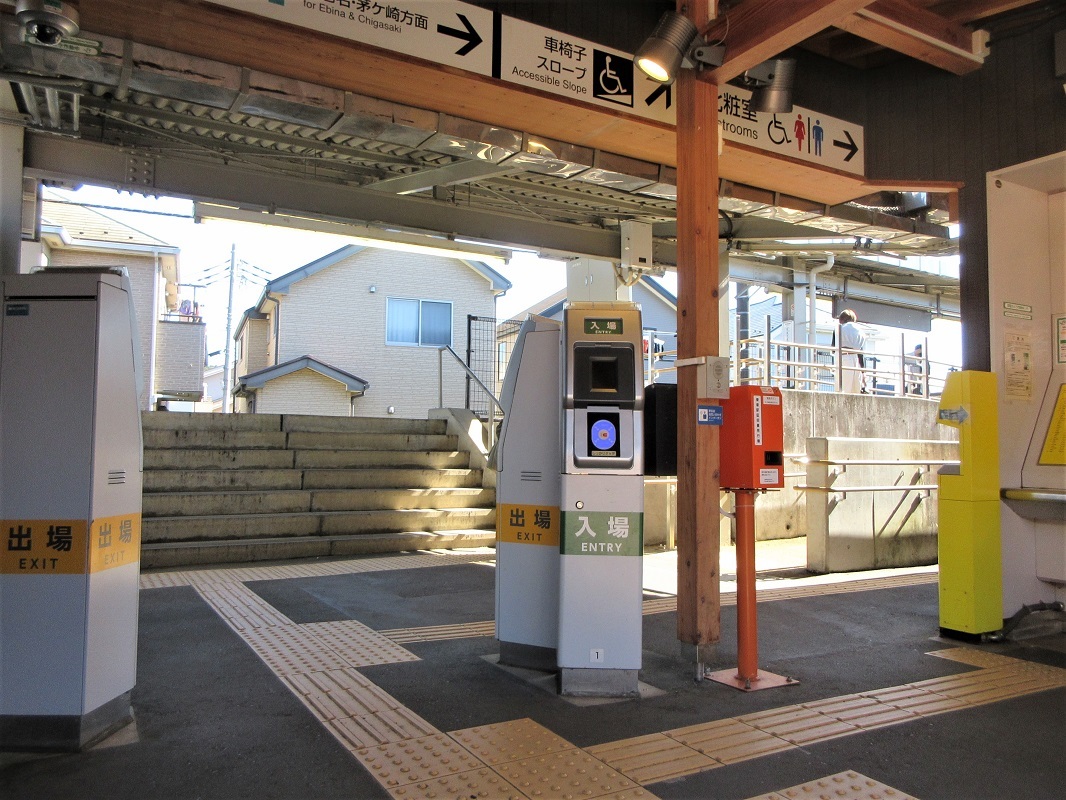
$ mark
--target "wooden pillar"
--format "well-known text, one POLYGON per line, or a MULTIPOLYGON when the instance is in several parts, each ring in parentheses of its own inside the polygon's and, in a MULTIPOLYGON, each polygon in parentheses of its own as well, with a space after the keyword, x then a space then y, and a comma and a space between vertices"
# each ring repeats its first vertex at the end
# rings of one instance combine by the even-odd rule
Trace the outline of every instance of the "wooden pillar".
MULTIPOLYGON (((718 191, 718 88, 691 70, 682 70, 677 82, 678 359, 719 354, 718 191)), ((697 645, 715 642, 720 638, 719 511, 719 431, 715 425, 697 425, 697 366, 686 366, 678 370, 678 489, 677 493, 678 639, 697 645)), ((678 11, 688 14, 700 30, 704 28, 714 5, 706 0, 689 0, 678 3, 678 11)))

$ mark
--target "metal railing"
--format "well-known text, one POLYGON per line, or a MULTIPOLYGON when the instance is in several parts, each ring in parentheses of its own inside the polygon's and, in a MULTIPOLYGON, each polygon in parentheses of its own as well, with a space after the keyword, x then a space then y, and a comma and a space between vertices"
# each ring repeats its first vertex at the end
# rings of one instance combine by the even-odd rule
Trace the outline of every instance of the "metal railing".
MULTIPOLYGON (((739 358, 737 343, 730 342, 731 381, 733 385, 754 384, 809 391, 841 392, 846 382, 846 376, 858 374, 863 393, 886 396, 938 397, 942 392, 947 374, 958 369, 958 365, 930 359, 928 345, 923 346, 923 356, 905 352, 901 334, 899 354, 892 354, 853 350, 836 345, 824 345, 775 340, 768 334, 739 341, 739 358), (845 362, 845 357, 861 353, 866 366, 851 366, 845 362)), ((677 351, 654 352, 654 346, 645 355, 645 379, 649 384, 676 370, 677 351)))
POLYGON ((922 478, 932 475, 932 467, 957 466, 961 463, 957 460, 931 459, 902 459, 898 460, 884 459, 815 459, 805 456, 791 458, 794 462, 806 465, 816 465, 828 467, 839 466, 840 470, 831 472, 827 475, 826 486, 803 484, 796 485, 794 490, 839 494, 845 497, 849 493, 885 492, 925 492, 927 497, 938 489, 938 483, 921 483, 922 478), (849 466, 901 467, 908 466, 922 467, 917 476, 919 483, 899 483, 883 485, 858 485, 836 486, 832 485, 835 480, 846 472, 849 466))
POLYGON ((438 348, 438 408, 444 408, 444 352, 448 352, 471 380, 483 391, 495 410, 485 422, 487 430, 487 446, 491 451, 494 441, 497 420, 502 419, 504 411, 502 406, 496 396, 450 346, 446 345, 438 348))

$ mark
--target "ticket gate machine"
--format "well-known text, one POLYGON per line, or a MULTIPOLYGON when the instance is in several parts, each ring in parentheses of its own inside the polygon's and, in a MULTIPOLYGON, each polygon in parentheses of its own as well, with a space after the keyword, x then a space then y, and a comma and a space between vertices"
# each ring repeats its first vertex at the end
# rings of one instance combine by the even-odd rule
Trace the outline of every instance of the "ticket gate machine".
POLYGON ((558 670, 563 694, 624 696, 637 694, 641 654, 643 509, 643 403, 640 310, 635 304, 622 302, 569 303, 562 324, 534 316, 524 324, 509 365, 501 400, 506 415, 493 461, 498 471, 497 635, 501 643, 501 663, 558 670))
POLYGON ((505 665, 544 670, 555 670, 558 633, 560 464, 561 452, 560 421, 561 417, 560 322, 532 315, 521 327, 510 358, 501 393, 501 404, 505 412, 497 445, 490 464, 497 470, 497 533, 496 636, 500 643, 500 662, 505 665))
POLYGON ((137 384, 138 345, 129 278, 111 268, 66 268, 41 274, 0 276, 3 299, 0 321, 0 635, 0 743, 9 750, 79 750, 129 722, 136 669, 141 515, 141 428, 137 384))

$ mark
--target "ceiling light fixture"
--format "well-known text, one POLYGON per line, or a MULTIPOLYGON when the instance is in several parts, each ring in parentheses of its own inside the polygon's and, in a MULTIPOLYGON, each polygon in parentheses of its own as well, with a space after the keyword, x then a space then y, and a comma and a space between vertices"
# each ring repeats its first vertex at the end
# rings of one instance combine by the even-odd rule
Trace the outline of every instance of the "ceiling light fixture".
POLYGON ((776 113, 787 113, 793 110, 792 92, 796 68, 796 60, 792 58, 774 58, 760 64, 744 73, 741 80, 746 87, 753 89, 750 105, 755 112, 776 113))
POLYGON ((711 46, 700 36, 694 23, 687 17, 676 12, 666 12, 660 19, 652 33, 639 48, 635 57, 635 64, 651 79, 661 83, 670 84, 675 80, 680 69, 707 66, 720 66, 723 62, 725 51, 724 45, 711 46))

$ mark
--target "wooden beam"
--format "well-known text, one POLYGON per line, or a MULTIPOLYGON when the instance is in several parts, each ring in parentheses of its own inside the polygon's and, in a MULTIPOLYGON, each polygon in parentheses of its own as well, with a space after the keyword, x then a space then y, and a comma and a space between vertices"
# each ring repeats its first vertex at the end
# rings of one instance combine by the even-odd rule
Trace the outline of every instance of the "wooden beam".
POLYGON ((720 85, 821 31, 847 18, 860 9, 870 4, 873 0, 746 0, 722 16, 704 32, 704 36, 710 42, 724 42, 726 48, 725 61, 720 67, 700 73, 705 81, 720 85))
POLYGON ((969 23, 1012 11, 1033 4, 1033 0, 944 0, 940 2, 935 2, 928 6, 929 10, 954 22, 963 23, 969 23))
MULTIPOLYGON (((327 35, 188 0, 81 0, 79 11, 84 35, 101 34, 377 98, 662 164, 676 166, 676 135, 673 127, 404 56, 327 35), (278 58, 277 53, 295 54, 299 57, 278 58)), ((792 164, 782 170, 777 169, 778 157, 768 151, 757 157, 761 173, 772 178, 767 188, 833 205, 864 195, 863 178, 810 165, 792 164)), ((722 162, 723 175, 737 181, 752 182, 748 170, 754 157, 727 142, 722 162)))
POLYGON ((840 22, 838 27, 853 34, 958 75, 968 74, 982 66, 987 52, 987 33, 982 31, 974 32, 959 24, 905 0, 878 0, 849 18, 840 22))
MULTIPOLYGON (((678 80, 677 159, 677 196, 678 360, 719 354, 718 202, 718 86, 702 80, 691 70, 683 70, 678 80)), ((719 509, 719 436, 717 427, 697 424, 698 397, 695 365, 678 368, 678 486, 677 499, 678 639, 698 645, 716 642, 720 639, 719 509)), ((706 21, 707 3, 703 0, 679 0, 679 12, 688 14, 698 27, 706 21)))

